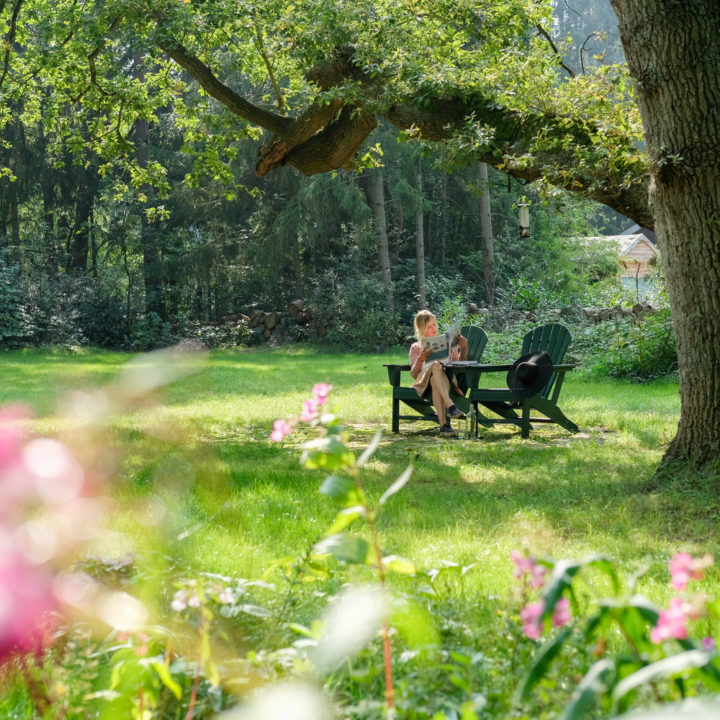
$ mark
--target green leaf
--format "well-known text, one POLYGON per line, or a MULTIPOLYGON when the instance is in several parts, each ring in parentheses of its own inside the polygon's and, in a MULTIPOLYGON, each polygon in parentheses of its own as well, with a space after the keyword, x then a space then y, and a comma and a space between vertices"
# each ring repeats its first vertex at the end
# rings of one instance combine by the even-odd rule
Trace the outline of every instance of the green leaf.
POLYGON ((211 656, 211 648, 209 634, 206 632, 201 635, 201 653, 200 657, 203 662, 207 662, 211 656))
POLYGON ((361 489, 349 478, 344 476, 330 475, 325 479, 320 488, 320 493, 337 501, 338 503, 347 507, 361 505, 365 505, 365 498, 361 489))
POLYGON ((649 640, 648 629, 656 624, 659 616, 658 607, 642 596, 636 595, 627 600, 619 599, 605 599, 600 602, 599 614, 589 619, 586 629, 586 637, 589 639, 601 622, 605 621, 604 627, 607 627, 608 618, 616 621, 622 628, 626 637, 639 649, 648 649, 652 646, 649 640))
POLYGON ((325 554, 329 554, 339 560, 350 563, 357 564, 366 564, 369 559, 369 546, 366 541, 358 537, 344 534, 336 534, 317 543, 314 547, 315 553, 325 554))
POLYGON ((205 663, 204 669, 205 675, 209 683, 214 687, 219 687, 221 682, 221 678, 219 670, 215 662, 211 657, 205 663))
POLYGON ((275 570, 279 568, 287 575, 295 566, 298 560, 293 556, 284 556, 273 561, 263 573, 262 576, 263 581, 267 581, 275 570))
POLYGON ((570 635, 572 631, 571 626, 566 626, 553 638, 544 644, 538 653, 534 662, 527 673, 516 694, 518 699, 527 697, 530 691, 544 675, 551 663, 563 647, 563 645, 570 635))
POLYGON ((561 560, 555 563, 553 570, 543 592, 543 597, 545 604, 543 614, 544 619, 551 617, 557 603, 563 595, 564 591, 571 586, 574 577, 580 569, 591 566, 601 569, 611 578, 615 590, 619 591, 619 582, 612 562, 603 556, 596 555, 580 560, 561 560))
POLYGON ((406 597, 395 599, 392 604, 390 620, 393 627, 408 646, 415 649, 424 649, 439 646, 441 641, 440 636, 432 616, 424 606, 406 597))
POLYGON ((233 606, 232 610, 235 611, 231 614, 234 616, 240 613, 242 613, 256 617, 265 618, 269 617, 271 613, 268 609, 258 605, 249 603, 245 603, 233 606))
POLYGON ((410 575, 416 575, 416 565, 410 560, 396 555, 392 555, 383 558, 383 563, 386 569, 396 573, 410 575))
POLYGON ((716 700, 701 700, 697 698, 690 698, 684 700, 633 712, 622 716, 628 720, 716 720, 720 715, 720 702, 716 700))
POLYGON ((366 514, 365 508, 360 506, 351 507, 345 508, 338 513, 332 524, 326 533, 327 536, 334 535, 342 531, 359 517, 366 514))
POLYGON ((617 685, 613 693, 613 697, 616 702, 625 697, 628 693, 644 684, 660 679, 672 678, 689 670, 703 667, 710 662, 711 656, 706 652, 698 650, 691 650, 683 653, 676 654, 646 666, 626 677, 617 685))
POLYGON ((379 501, 379 505, 383 505, 390 497, 398 492, 409 481, 412 471, 412 464, 405 469, 405 470, 391 486, 382 495, 379 501))
POLYGON ((583 720, 595 704, 597 696, 605 694, 608 689, 608 681, 614 672, 614 663, 607 659, 602 659, 593 665, 578 685, 563 713, 561 720, 583 720))
POLYGON ((182 697, 182 690, 178 683, 171 676, 168 666, 166 664, 156 661, 151 662, 151 667, 156 671, 162 682, 175 696, 180 701, 182 697))
POLYGON ((362 466, 375 452, 379 444, 379 442, 382 436, 382 430, 378 429, 375 434, 370 444, 363 452, 357 462, 357 466, 362 466))
POLYGON ((336 470, 343 467, 352 467, 355 463, 355 456, 337 436, 333 434, 310 441, 304 445, 300 460, 302 465, 308 469, 316 469, 323 468, 331 470, 336 470))

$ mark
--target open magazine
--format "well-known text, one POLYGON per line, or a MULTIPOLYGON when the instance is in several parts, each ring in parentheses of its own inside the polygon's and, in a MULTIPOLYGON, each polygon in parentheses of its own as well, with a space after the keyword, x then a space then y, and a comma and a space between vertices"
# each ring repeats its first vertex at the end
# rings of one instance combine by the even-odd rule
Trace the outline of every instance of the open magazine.
POLYGON ((451 361, 459 359, 459 344, 457 339, 461 332, 460 325, 454 324, 449 330, 434 337, 425 337, 421 339, 422 349, 431 348, 432 354, 426 359, 426 364, 436 360, 445 361, 451 361))

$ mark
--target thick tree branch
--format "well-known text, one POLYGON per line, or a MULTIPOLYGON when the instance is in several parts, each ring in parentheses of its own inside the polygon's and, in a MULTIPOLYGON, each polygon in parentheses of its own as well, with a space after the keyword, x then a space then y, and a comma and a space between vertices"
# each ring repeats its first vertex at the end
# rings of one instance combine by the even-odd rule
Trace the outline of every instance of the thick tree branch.
MULTIPOLYGON (((653 220, 647 201, 648 172, 642 154, 628 146, 623 165, 610 167, 584 120, 529 113, 522 114, 502 108, 480 96, 461 98, 436 98, 435 102, 418 109, 411 101, 396 104, 383 112, 386 119, 400 129, 414 131, 425 140, 442 141, 462 133, 471 121, 493 129, 492 141, 478 155, 478 159, 521 179, 533 181, 543 178, 562 188, 584 194, 623 213, 645 227, 653 228, 653 220), (589 161, 579 163, 577 150, 587 154, 589 161), (540 135, 544 140, 540 151, 534 143, 540 135)), ((208 67, 176 41, 159 40, 159 46, 194 77, 206 91, 239 116, 272 132, 275 138, 260 148, 256 172, 261 176, 288 163, 307 176, 346 167, 377 123, 374 114, 359 103, 345 104, 338 96, 325 103, 315 102, 296 118, 284 117, 253 105, 221 82, 208 67)), ((362 71, 352 63, 352 48, 340 48, 333 61, 316 67, 307 77, 324 91, 351 81, 361 85, 374 100, 383 92, 378 80, 364 77, 362 71)), ((621 147, 625 140, 618 137, 621 147)))
POLYGON ((282 136, 289 132, 293 122, 291 118, 281 116, 252 104, 219 80, 208 66, 192 54, 176 40, 171 38, 167 39, 159 38, 156 41, 158 46, 179 65, 193 76, 193 77, 207 93, 219 101, 234 113, 251 123, 269 130, 275 134, 282 136))
POLYGON ((310 175, 331 171, 341 167, 352 169, 351 161, 367 137, 378 124, 374 114, 351 106, 345 106, 336 120, 305 142, 294 147, 286 156, 285 161, 305 174, 310 175))
POLYGON ((645 160, 640 153, 629 153, 624 167, 610 169, 600 161, 579 168, 578 157, 562 142, 570 136, 575 146, 592 151, 596 149, 587 128, 581 122, 545 115, 519 114, 478 98, 463 101, 451 100, 437 101, 435 105, 421 111, 409 104, 392 106, 384 116, 398 128, 405 130, 411 129, 424 139, 432 141, 448 140, 465 129, 469 119, 493 129, 493 142, 478 154, 479 160, 527 181, 534 181, 544 178, 555 185, 574 192, 579 192, 626 215, 645 227, 653 228, 654 221, 648 205, 647 194, 649 177, 645 160), (532 149, 533 142, 540 131, 550 142, 551 149, 542 152, 532 149))
MULTIPOLYGON (((5 51, 3 61, 3 70, 0 76, 0 88, 1 88, 8 74, 10 65, 10 57, 12 49, 16 36, 18 19, 23 0, 16 0, 13 6, 9 29, 3 44, 5 45, 5 51)), ((4 2, 3 7, 4 10, 4 2)))

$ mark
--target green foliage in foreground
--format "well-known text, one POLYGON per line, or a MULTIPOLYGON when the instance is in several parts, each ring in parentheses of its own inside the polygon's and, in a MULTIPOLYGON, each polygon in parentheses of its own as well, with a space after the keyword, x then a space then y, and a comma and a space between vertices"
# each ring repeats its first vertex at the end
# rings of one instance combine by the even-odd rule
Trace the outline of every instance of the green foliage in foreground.
MULTIPOLYGON (((54 647, 50 659, 55 694, 62 688, 69 709, 100 688, 146 685, 145 708, 154 717, 172 717, 190 702, 199 657, 205 665, 195 702, 196 717, 205 717, 228 702, 216 679, 245 678, 246 684, 308 670, 306 648, 317 642, 322 629, 316 624, 346 582, 373 582, 373 567, 310 559, 309 551, 336 520, 337 506, 328 500, 327 476, 299 467, 300 446, 316 434, 302 427, 278 445, 267 441, 274 418, 295 416, 315 381, 334 385, 329 407, 346 425, 343 443, 357 456, 372 440, 376 425, 389 426, 390 390, 382 363, 401 360, 404 351, 382 355, 340 355, 303 349, 279 352, 215 352, 201 371, 172 385, 164 393, 165 404, 117 417, 110 428, 124 456, 111 528, 87 553, 92 558, 116 558, 135 553, 124 587, 134 594, 163 578, 153 637, 102 640, 80 631, 54 647), (194 626, 214 649, 210 655, 183 639, 194 626), (200 607, 169 606, 188 595, 196 594, 200 607), (162 652, 171 646, 178 659, 166 667, 162 652)), ((660 485, 652 473, 675 427, 679 403, 675 384, 659 382, 638 386, 617 382, 590 383, 571 378, 564 389, 563 409, 583 430, 575 437, 553 427, 535 430, 530 441, 521 441, 515 430, 488 430, 478 442, 444 440, 428 425, 404 426, 401 435, 384 434, 362 470, 363 494, 369 508, 384 505, 375 522, 383 556, 402 556, 413 562, 417 575, 389 577, 391 591, 417 609, 415 621, 403 626, 425 628, 419 639, 407 631, 392 638, 398 717, 557 717, 589 665, 588 649, 575 641, 538 675, 525 701, 515 695, 525 673, 538 661, 537 644, 521 636, 520 608, 527 598, 515 587, 510 552, 523 548, 535 556, 580 558, 595 554, 616 558, 618 575, 641 573, 633 588, 663 607, 668 601, 667 560, 678 550, 716 554, 714 478, 668 478, 660 485), (413 476, 392 498, 385 493, 413 460, 413 476), (440 640, 432 651, 424 647, 430 638, 440 640)), ((71 432, 71 422, 55 413, 63 389, 107 385, 128 356, 91 352, 74 355, 25 353, 3 355, 5 381, 0 402, 28 402, 38 414, 30 424, 39 434, 71 432)), ((382 647, 373 640, 364 651, 322 675, 324 684, 349 717, 381 717, 383 702, 382 647)), ((16 674, 7 674, 0 709, 6 717, 31 717, 31 695, 16 674)), ((704 586, 710 596, 718 596, 718 573, 710 572, 704 586)), ((590 594, 580 588, 577 599, 579 613, 590 605, 590 594)), ((590 584, 603 595, 611 587, 599 575, 590 584)), ((224 691, 244 693, 244 689, 226 681, 224 691)), ((128 717, 129 708, 117 705, 115 717, 128 717)), ((680 697, 675 684, 662 698, 680 697)), ((95 708, 109 697, 93 696, 95 708)), ((612 634, 609 650, 620 641, 612 634)))

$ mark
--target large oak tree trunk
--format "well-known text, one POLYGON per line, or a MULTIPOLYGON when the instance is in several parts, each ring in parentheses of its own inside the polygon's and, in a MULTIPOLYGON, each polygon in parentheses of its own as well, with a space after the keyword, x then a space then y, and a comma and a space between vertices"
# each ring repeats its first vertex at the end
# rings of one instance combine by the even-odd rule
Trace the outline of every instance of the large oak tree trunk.
POLYGON ((677 459, 702 464, 720 459, 720 229, 720 41, 720 11, 717 0, 612 0, 631 74, 636 79, 639 104, 651 161, 650 203, 667 282, 678 345, 680 390, 682 406, 677 434, 666 454, 665 460, 677 459))

